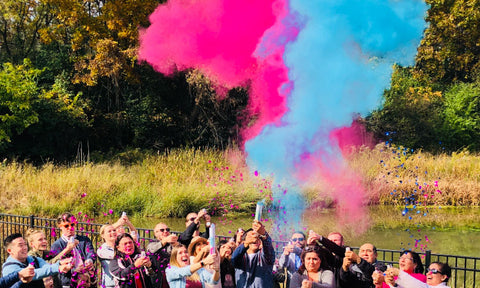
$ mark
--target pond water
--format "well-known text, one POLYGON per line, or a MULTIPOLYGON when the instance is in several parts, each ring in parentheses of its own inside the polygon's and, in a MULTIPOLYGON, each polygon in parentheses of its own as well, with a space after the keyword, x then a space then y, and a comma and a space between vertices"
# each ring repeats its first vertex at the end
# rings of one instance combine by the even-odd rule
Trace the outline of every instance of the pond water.
MULTIPOLYGON (((437 211, 419 214, 415 213, 412 217, 398 212, 398 208, 380 208, 376 207, 369 210, 365 218, 355 219, 348 225, 340 225, 336 219, 336 212, 331 210, 309 211, 303 213, 297 230, 302 230, 306 233, 311 229, 321 234, 325 235, 332 231, 339 231, 344 235, 346 244, 357 248, 364 243, 369 242, 381 249, 391 249, 395 250, 408 249, 414 249, 418 251, 430 250, 436 254, 445 254, 480 257, 480 208, 471 208, 437 211), (367 221, 370 226, 367 230, 357 232, 358 224, 367 221)), ((216 223, 216 235, 232 236, 238 227, 249 228, 253 219, 250 215, 248 216, 229 216, 225 218, 213 217, 212 222, 216 223)), ((153 229, 156 223, 163 222, 170 226, 173 231, 183 231, 185 227, 185 220, 180 218, 132 217, 132 221, 136 227, 149 229, 153 229)), ((264 222, 269 232, 275 230, 273 220, 264 222)), ((280 239, 280 235, 273 235, 273 239, 280 239)))

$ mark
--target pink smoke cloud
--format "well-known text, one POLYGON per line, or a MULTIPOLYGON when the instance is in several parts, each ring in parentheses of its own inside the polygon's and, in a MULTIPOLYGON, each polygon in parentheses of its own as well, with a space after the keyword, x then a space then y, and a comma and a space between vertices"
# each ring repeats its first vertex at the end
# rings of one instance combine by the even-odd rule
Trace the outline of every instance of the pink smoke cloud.
POLYGON ((166 75, 194 68, 199 70, 216 84, 218 93, 223 94, 229 89, 241 86, 249 88, 249 112, 255 119, 255 123, 242 132, 244 141, 255 137, 265 125, 278 122, 286 111, 286 89, 280 89, 288 83, 288 71, 282 59, 285 43, 294 39, 298 33, 298 29, 287 23, 287 0, 242 1, 222 0, 199 1, 195 0, 176 0, 159 6, 150 17, 151 26, 140 31, 139 60, 148 62, 157 71, 166 75), (268 37, 267 41, 262 41, 263 37, 268 37))

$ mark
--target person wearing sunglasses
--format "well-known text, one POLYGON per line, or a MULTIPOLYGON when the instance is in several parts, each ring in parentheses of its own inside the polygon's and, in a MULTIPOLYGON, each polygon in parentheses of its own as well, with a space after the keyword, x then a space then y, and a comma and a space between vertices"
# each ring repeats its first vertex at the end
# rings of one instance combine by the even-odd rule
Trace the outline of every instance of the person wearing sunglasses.
POLYGON ((211 218, 206 209, 202 209, 197 213, 193 213, 195 212, 190 213, 186 216, 186 220, 185 225, 186 225, 186 229, 183 233, 179 235, 179 242, 187 247, 190 245, 191 240, 195 237, 202 237, 209 240, 209 229, 211 222, 211 218), (201 233, 200 230, 200 220, 204 219, 206 228, 205 232, 201 233))
POLYGON ((283 252, 279 259, 278 265, 278 269, 277 273, 284 274, 287 278, 286 277, 287 283, 286 281, 287 288, 292 275, 301 267, 302 263, 301 255, 306 242, 306 238, 303 232, 298 231, 293 233, 291 238, 287 245, 284 247, 283 252))
POLYGON ((306 247, 301 256, 302 263, 298 270, 293 275, 289 287, 292 288, 335 288, 336 286, 334 274, 330 269, 326 259, 328 251, 325 249, 315 245, 311 245, 306 247))
MULTIPOLYGON (((399 270, 404 271, 413 277, 425 283, 426 281, 426 276, 422 273, 424 272, 424 268, 420 258, 419 254, 413 251, 406 251, 401 254, 399 261, 399 270)), ((378 287, 387 288, 391 287, 386 283, 383 273, 374 272, 372 276, 374 283, 378 287)), ((393 278, 396 279, 397 277, 393 278)))
POLYGON ((60 215, 57 219, 57 226, 61 231, 61 237, 54 242, 51 247, 51 251, 54 257, 55 256, 65 249, 69 242, 74 242, 78 239, 78 243, 75 248, 63 256, 63 258, 73 257, 73 268, 69 273, 61 274, 59 276, 63 288, 70 288, 72 284, 72 277, 78 274, 87 274, 91 276, 90 282, 95 283, 95 268, 94 264, 96 260, 95 250, 91 240, 86 236, 76 234, 76 227, 77 221, 73 214, 67 212, 60 215))
POLYGON ((152 254, 151 261, 152 259, 152 268, 155 272, 155 275, 150 276, 153 278, 154 287, 163 288, 169 288, 168 283, 166 279, 165 270, 168 266, 170 259, 172 248, 180 243, 178 241, 179 237, 175 234, 171 233, 170 234, 171 230, 166 223, 161 222, 156 225, 154 229, 154 235, 156 239, 152 241, 147 245, 147 249, 148 253, 152 254))
POLYGON ((389 287, 408 288, 429 288, 434 287, 451 288, 447 284, 451 276, 451 270, 450 266, 446 263, 438 262, 432 262, 427 270, 426 279, 426 284, 404 271, 400 269, 396 268, 391 268, 387 269, 385 278, 385 282, 391 286, 389 287))

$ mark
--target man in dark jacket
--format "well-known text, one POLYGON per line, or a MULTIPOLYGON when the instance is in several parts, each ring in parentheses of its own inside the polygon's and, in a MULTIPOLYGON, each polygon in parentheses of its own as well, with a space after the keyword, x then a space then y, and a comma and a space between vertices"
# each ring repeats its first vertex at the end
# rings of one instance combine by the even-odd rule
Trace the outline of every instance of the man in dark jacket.
POLYGON ((342 269, 340 269, 340 287, 347 287, 370 288, 375 288, 373 282, 372 275, 375 270, 384 272, 387 268, 385 264, 377 261, 377 251, 375 246, 369 243, 365 243, 360 247, 358 255, 349 249, 345 252, 345 256, 343 262, 342 269))
POLYGON ((76 231, 75 227, 77 223, 76 218, 71 214, 67 212, 62 214, 57 220, 57 225, 61 231, 61 237, 54 242, 51 247, 53 257, 65 249, 68 243, 78 240, 78 243, 72 251, 64 255, 63 258, 67 258, 72 257, 73 265, 72 272, 61 274, 59 276, 63 288, 67 288, 71 287, 72 277, 77 276, 83 280, 87 274, 91 276, 90 282, 95 283, 95 268, 94 264, 96 260, 95 250, 90 239, 88 237, 80 235, 76 235, 76 231))
POLYGON ((342 234, 338 232, 333 232, 329 233, 327 237, 323 237, 323 236, 316 233, 312 230, 310 230, 309 235, 307 242, 310 245, 318 245, 325 248, 326 250, 330 252, 327 256, 327 260, 328 264, 334 273, 336 282, 337 284, 337 288, 351 288, 349 287, 343 287, 339 285, 340 281, 340 272, 343 262, 345 256, 346 248, 344 244, 344 240, 342 234))
POLYGON ((252 229, 247 230, 242 237, 244 241, 237 247, 232 256, 232 260, 235 270, 236 288, 273 288, 273 266, 275 262, 275 252, 272 244, 272 240, 261 223, 255 220, 252 225, 252 229))

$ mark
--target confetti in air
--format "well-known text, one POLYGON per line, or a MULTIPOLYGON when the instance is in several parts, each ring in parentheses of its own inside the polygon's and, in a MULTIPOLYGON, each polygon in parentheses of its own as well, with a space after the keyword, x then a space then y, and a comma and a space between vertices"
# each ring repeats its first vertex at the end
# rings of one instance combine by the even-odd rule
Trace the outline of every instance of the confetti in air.
POLYGON ((339 207, 339 221, 353 221, 360 216, 363 193, 360 177, 346 165, 342 155, 342 143, 356 143, 355 139, 346 142, 342 137, 356 138, 355 133, 343 133, 350 128, 356 117, 365 115, 380 105, 383 90, 388 87, 393 64, 411 65, 425 25, 423 18, 427 8, 425 2, 418 0, 391 1, 355 0, 344 1, 268 0, 261 1, 209 0, 171 0, 159 6, 150 17, 151 25, 140 33, 139 59, 147 62, 163 74, 170 75, 178 71, 197 69, 213 82, 219 95, 227 98, 227 90, 241 85, 249 89, 249 111, 255 115, 256 122, 243 131, 244 147, 247 154, 247 163, 256 176, 273 177, 274 196, 273 200, 278 222, 289 225, 298 225, 305 203, 301 191, 302 187, 320 181, 339 207))

